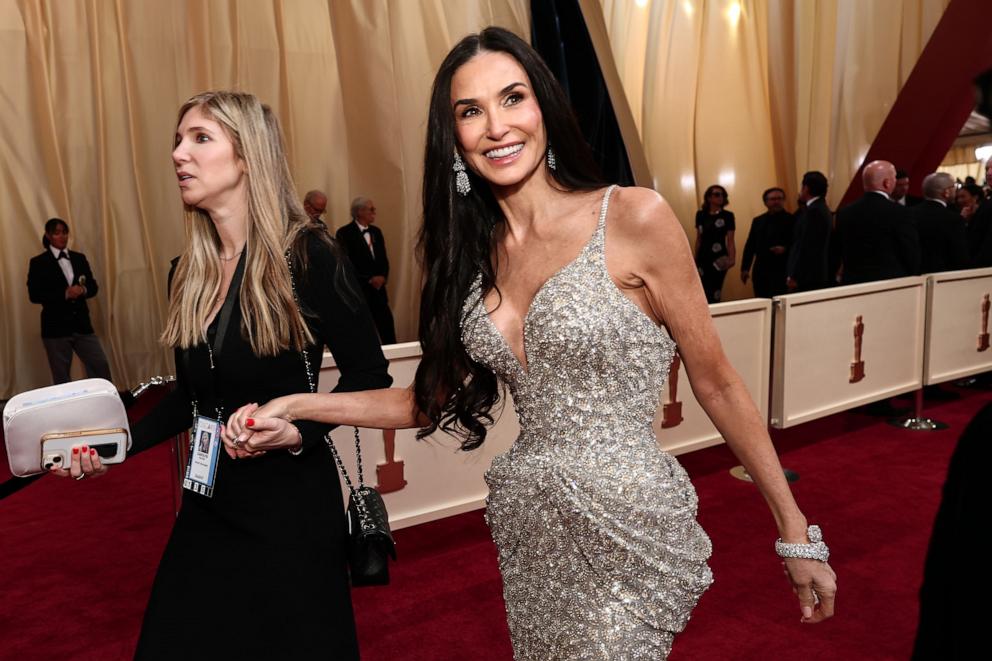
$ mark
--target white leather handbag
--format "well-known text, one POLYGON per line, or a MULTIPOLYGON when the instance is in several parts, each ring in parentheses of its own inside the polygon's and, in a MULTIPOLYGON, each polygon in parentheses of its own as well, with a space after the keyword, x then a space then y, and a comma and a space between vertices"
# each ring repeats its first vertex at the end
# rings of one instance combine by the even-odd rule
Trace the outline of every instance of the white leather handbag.
POLYGON ((125 408, 114 385, 107 380, 94 378, 70 382, 24 392, 15 396, 7 402, 3 412, 3 428, 10 471, 14 476, 25 477, 44 472, 52 468, 69 467, 73 448, 84 445, 95 449, 104 465, 122 463, 131 444, 130 432, 125 408))

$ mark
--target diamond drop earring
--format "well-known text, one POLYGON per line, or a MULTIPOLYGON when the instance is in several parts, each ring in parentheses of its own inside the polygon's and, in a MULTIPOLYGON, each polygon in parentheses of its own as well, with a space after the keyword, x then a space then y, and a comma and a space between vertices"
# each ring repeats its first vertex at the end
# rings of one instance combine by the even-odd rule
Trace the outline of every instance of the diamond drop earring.
POLYGON ((556 170, 556 157, 554 152, 549 144, 547 151, 546 159, 547 167, 552 170, 556 170))
POLYGON ((457 192, 463 197, 468 195, 471 190, 470 182, 467 174, 465 164, 456 149, 454 156, 454 162, 452 168, 455 174, 455 187, 457 192))

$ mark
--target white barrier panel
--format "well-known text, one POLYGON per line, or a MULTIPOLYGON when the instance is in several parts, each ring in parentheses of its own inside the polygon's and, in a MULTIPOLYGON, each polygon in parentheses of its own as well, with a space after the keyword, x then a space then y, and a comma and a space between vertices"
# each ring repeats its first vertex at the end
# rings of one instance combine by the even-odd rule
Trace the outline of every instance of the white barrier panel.
MULTIPOLYGON (((751 299, 710 305, 710 311, 727 357, 738 372, 765 419, 768 415, 772 308, 770 299, 751 299)), ((677 455, 722 443, 723 439, 693 395, 681 363, 673 363, 668 382, 661 393, 661 402, 654 423, 661 447, 672 454, 677 455)))
POLYGON ((937 273, 928 276, 927 299, 926 345, 924 368, 924 382, 928 385, 944 382, 992 370, 992 351, 989 347, 989 327, 990 297, 992 293, 992 268, 937 273))
MULTIPOLYGON (((520 427, 508 397, 502 404, 503 410, 480 449, 469 452, 459 452, 457 440, 442 433, 436 433, 429 439, 417 442, 415 429, 391 431, 360 429, 366 483, 374 486, 380 484, 385 487, 384 499, 394 530, 482 508, 489 490, 482 477, 495 456, 506 451, 518 435, 520 427), (391 449, 392 457, 387 462, 387 449, 391 449), (395 491, 389 491, 389 487, 402 487, 395 491)), ((413 381, 421 354, 419 342, 383 346, 395 387, 408 387, 413 381)), ((338 427, 331 435, 352 479, 357 480, 353 429, 349 427, 338 427)), ((330 353, 325 353, 321 366, 319 390, 326 393, 337 384, 338 372, 330 353)))
POLYGON ((913 390, 922 387, 926 278, 917 276, 781 296, 775 299, 772 393, 772 427, 785 428, 857 406, 913 390))

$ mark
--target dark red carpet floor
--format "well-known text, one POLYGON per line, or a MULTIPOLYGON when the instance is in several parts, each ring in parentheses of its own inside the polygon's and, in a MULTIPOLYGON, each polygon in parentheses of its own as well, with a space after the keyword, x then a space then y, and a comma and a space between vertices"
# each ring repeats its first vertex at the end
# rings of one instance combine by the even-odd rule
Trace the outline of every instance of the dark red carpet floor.
MULTIPOLYGON (((727 474, 736 463, 725 447, 712 448, 679 458, 692 475, 700 497, 700 520, 713 539, 715 584, 701 600, 686 631, 677 638, 671 659, 907 659, 917 621, 917 595, 928 538, 950 454, 967 421, 992 397, 990 392, 966 392, 960 400, 927 407, 927 414, 951 424, 950 430, 932 433, 909 432, 885 425, 882 420, 851 411, 774 435, 784 465, 802 475, 792 488, 810 521, 820 523, 832 550, 831 562, 839 576, 838 617, 816 626, 800 625, 800 612, 771 546, 776 534, 772 520, 754 487, 727 474)), ((82 483, 45 478, 0 502, 0 659, 128 659, 132 653, 153 575, 173 519, 171 457, 166 444, 133 459, 104 478, 82 483)), ((510 659, 510 650, 494 550, 480 511, 396 532, 400 562, 394 565, 391 587, 357 589, 353 596, 364 658, 374 661, 407 660, 510 659)), ((5 458, 0 479, 7 478, 5 458)))

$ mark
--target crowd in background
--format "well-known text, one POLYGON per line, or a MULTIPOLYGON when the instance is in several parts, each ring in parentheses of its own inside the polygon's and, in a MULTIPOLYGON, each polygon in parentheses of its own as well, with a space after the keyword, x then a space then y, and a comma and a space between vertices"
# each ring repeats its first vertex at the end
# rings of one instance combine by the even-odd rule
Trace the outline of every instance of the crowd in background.
MULTIPOLYGON (((73 354, 79 357, 85 368, 87 377, 111 380, 109 361, 92 326, 86 300, 97 295, 99 287, 84 253, 68 249, 69 229, 67 222, 59 218, 51 218, 46 223, 42 243, 45 250, 30 261, 27 285, 30 302, 41 305, 41 334, 54 384, 69 382, 73 354)), ((380 343, 384 345, 397 343, 394 324, 387 297, 386 284, 390 271, 383 232, 375 226, 376 208, 372 199, 359 196, 351 202, 350 221, 337 230, 335 237, 354 267, 358 283, 370 310, 380 343)), ((318 190, 310 190, 303 199, 303 209, 312 222, 327 231, 327 226, 323 219, 328 200, 326 194, 318 190)))
MULTIPOLYGON (((986 184, 980 187, 971 176, 962 183, 946 173, 934 172, 922 180, 922 197, 909 195, 910 177, 887 161, 874 161, 863 168, 864 195, 833 213, 825 202, 829 184, 825 174, 815 171, 804 173, 795 212, 788 210, 785 189, 773 186, 761 195, 767 211, 753 219, 740 255, 740 279, 752 283, 755 296, 768 298, 794 292, 943 271, 992 266, 992 200, 987 183, 992 180, 992 161, 986 167, 986 184)), ((96 282, 88 273, 84 255, 67 250, 68 226, 61 219, 50 219, 44 236, 45 252, 33 260, 29 285, 32 301, 43 305, 42 332, 55 383, 67 381, 72 352, 80 354, 90 376, 107 377, 107 362, 89 324, 85 300, 98 292, 96 282), (44 285, 51 294, 42 293, 42 275, 48 278, 44 285), (73 260, 79 261, 79 274, 73 273, 73 260)), ((386 292, 389 265, 383 233, 375 224, 376 208, 373 200, 356 196, 351 205, 349 222, 336 231, 336 238, 355 267, 382 344, 397 342, 386 292)), ((725 186, 713 185, 707 188, 695 219, 695 261, 708 303, 720 302, 727 272, 737 264, 736 221, 725 186)), ((303 207, 313 222, 325 227, 326 193, 311 189, 304 198, 303 207)))
MULTIPOLYGON (((992 266, 992 198, 988 193, 988 182, 992 180, 992 162, 986 165, 986 186, 979 186, 972 177, 962 183, 946 173, 934 172, 922 179, 922 197, 909 195, 910 181, 908 174, 887 161, 879 160, 867 164, 862 171, 864 195, 835 212, 829 209, 825 199, 830 184, 824 174, 814 170, 803 175, 796 212, 787 210, 785 190, 775 186, 764 191, 761 198, 768 211, 753 219, 741 256, 740 276, 743 283, 751 281, 757 298, 935 272, 992 266)), ((726 273, 737 263, 734 213, 728 209, 729 197, 724 186, 714 185, 706 189, 701 208, 696 215, 695 260, 708 303, 720 302, 726 273)))

